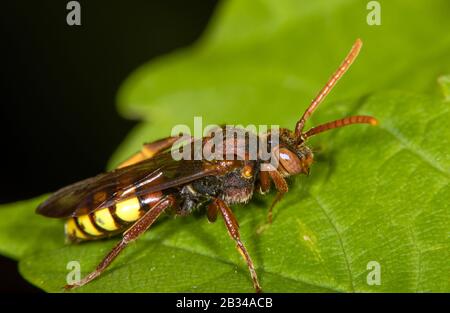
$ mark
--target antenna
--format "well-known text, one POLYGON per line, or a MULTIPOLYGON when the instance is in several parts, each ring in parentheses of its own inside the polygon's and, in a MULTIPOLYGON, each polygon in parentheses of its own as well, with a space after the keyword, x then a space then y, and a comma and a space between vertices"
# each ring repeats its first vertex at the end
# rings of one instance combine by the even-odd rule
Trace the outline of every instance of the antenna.
POLYGON ((302 135, 304 140, 315 135, 329 130, 346 126, 353 124, 361 124, 365 123, 366 124, 377 125, 378 121, 374 117, 368 116, 352 116, 326 123, 312 128, 302 135))
POLYGON ((348 69, 358 55, 360 50, 362 46, 362 41, 359 39, 357 39, 352 47, 350 51, 342 63, 336 71, 331 77, 326 84, 314 99, 306 110, 301 118, 297 123, 295 129, 295 134, 297 138, 301 138, 303 134, 303 129, 305 124, 307 120, 317 108, 331 90, 348 69))

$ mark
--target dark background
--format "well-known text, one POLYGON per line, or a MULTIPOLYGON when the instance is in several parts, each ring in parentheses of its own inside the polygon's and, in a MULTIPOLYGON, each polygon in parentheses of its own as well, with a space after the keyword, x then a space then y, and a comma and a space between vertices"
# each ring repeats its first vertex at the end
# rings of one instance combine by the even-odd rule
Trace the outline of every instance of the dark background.
MULTIPOLYGON (((81 8, 81 26, 67 26, 66 21, 66 4, 70 1, 4 1, 1 6, 1 48, 2 52, 1 87, 1 173, 0 204, 32 197, 55 190, 63 186, 102 172, 109 157, 135 123, 119 117, 114 106, 116 92, 122 81, 138 66, 155 57, 193 43, 203 32, 216 6, 218 1, 194 0, 148 1, 142 0, 126 2, 80 0, 81 8)), ((0 257, 0 291, 39 291, 22 279, 18 273, 16 262, 0 257)))

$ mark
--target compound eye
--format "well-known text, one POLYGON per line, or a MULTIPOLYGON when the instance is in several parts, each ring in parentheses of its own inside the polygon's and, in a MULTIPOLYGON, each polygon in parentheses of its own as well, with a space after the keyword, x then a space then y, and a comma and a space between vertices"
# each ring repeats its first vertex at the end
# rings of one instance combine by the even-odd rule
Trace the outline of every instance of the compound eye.
POLYGON ((281 148, 279 151, 279 156, 280 162, 283 168, 290 174, 296 174, 302 172, 302 168, 301 163, 299 159, 296 154, 285 148, 281 148))

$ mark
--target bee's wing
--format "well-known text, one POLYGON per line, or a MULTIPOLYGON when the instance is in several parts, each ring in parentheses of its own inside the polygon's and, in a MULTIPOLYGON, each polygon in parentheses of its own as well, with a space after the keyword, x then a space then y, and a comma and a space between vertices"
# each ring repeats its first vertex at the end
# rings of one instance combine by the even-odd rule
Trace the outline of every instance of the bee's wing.
POLYGON ((218 172, 216 167, 210 163, 199 160, 184 160, 176 161, 172 158, 170 153, 166 153, 127 167, 122 168, 87 179, 68 186, 57 191, 38 207, 36 212, 45 216, 61 218, 64 217, 84 215, 100 208, 108 207, 118 202, 128 198, 179 186, 208 175, 216 175, 218 172))

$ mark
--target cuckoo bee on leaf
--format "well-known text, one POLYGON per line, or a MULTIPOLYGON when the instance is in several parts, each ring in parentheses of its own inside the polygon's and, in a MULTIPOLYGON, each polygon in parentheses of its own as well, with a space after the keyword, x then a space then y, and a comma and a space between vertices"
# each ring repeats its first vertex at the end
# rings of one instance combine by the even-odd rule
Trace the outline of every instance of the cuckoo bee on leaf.
MULTIPOLYGON (((56 192, 37 208, 37 213, 54 218, 66 218, 65 231, 68 240, 76 242, 99 239, 121 234, 121 239, 92 272, 75 284, 64 286, 69 289, 85 285, 102 274, 125 247, 145 232, 163 212, 186 216, 197 209, 204 207, 209 221, 214 222, 219 214, 222 218, 228 232, 247 265, 256 292, 260 292, 261 288, 253 262, 240 236, 238 221, 229 206, 238 203, 247 203, 252 197, 255 191, 265 194, 273 184, 277 192, 268 213, 268 222, 272 222, 272 208, 289 189, 285 178, 297 174, 308 174, 313 160, 313 152, 305 143, 310 137, 328 130, 353 124, 363 123, 376 125, 378 120, 369 116, 352 116, 326 123, 304 131, 305 123, 336 83, 348 69, 359 53, 362 43, 358 38, 342 63, 311 103, 297 123, 294 130, 280 129, 278 145, 275 147, 278 159, 277 166, 265 171, 261 170, 261 165, 266 161, 245 159, 233 160, 175 160, 169 150, 181 137, 169 137, 144 145, 142 150, 120 165, 116 170, 93 177, 63 188, 56 192)), ((197 141, 191 138, 184 145, 192 145, 197 141)))

